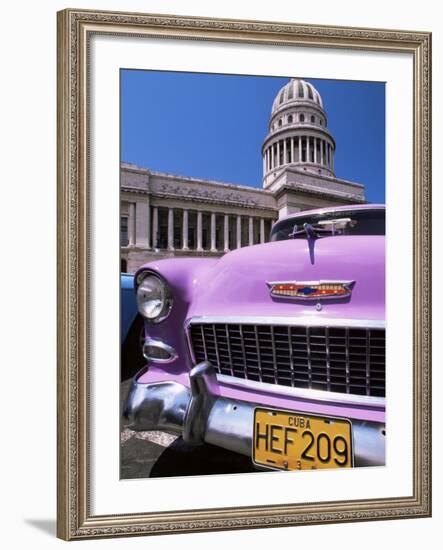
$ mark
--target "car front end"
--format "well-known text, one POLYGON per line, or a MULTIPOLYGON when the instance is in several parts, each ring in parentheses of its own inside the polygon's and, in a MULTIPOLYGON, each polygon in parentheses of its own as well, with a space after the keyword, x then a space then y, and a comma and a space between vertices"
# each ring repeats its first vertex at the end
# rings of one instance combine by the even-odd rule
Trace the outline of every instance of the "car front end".
POLYGON ((140 269, 135 278, 139 311, 145 317, 144 354, 147 364, 133 379, 125 409, 129 426, 136 430, 160 430, 179 435, 190 444, 212 444, 250 457, 257 469, 304 469, 385 465, 385 315, 384 236, 378 231, 365 230, 365 213, 385 210, 366 206, 306 213, 276 224, 272 242, 235 250, 216 260, 203 258, 171 259, 150 263, 140 269))

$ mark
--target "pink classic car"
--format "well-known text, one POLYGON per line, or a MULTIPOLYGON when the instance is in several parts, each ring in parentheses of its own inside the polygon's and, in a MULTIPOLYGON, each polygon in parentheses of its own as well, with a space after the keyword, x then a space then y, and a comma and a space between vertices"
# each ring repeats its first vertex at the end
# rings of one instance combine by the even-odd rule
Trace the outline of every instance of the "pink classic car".
POLYGON ((148 364, 133 378, 124 413, 134 430, 160 430, 181 435, 186 442, 193 444, 208 443, 249 456, 257 469, 307 469, 384 465, 385 455, 385 206, 371 204, 301 212, 278 221, 273 227, 270 242, 234 250, 215 260, 205 258, 167 259, 145 265, 135 274, 138 308, 145 321, 143 354, 148 364))

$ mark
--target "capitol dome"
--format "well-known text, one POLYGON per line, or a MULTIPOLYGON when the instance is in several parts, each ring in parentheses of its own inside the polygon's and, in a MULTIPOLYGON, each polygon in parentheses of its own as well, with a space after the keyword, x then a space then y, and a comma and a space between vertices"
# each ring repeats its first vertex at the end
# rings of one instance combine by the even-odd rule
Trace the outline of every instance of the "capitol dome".
POLYGON ((300 101, 314 102, 323 108, 323 104, 322 99, 319 93, 313 85, 303 80, 297 79, 291 79, 279 92, 274 100, 272 108, 272 114, 284 104, 300 101))
POLYGON ((334 161, 335 141, 327 128, 327 118, 322 99, 316 88, 310 83, 300 79, 292 79, 280 89, 273 101, 269 123, 269 132, 264 141, 262 149, 263 161, 263 184, 265 188, 269 187, 286 168, 290 167, 297 170, 334 177, 334 161))

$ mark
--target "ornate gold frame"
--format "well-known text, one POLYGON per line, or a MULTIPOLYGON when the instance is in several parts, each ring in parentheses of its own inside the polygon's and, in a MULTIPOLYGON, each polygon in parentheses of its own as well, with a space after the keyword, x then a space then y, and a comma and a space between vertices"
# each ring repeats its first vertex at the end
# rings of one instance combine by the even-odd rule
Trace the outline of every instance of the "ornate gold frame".
POLYGON ((58 12, 58 382, 58 536, 67 540, 85 538, 270 527, 308 524, 422 517, 431 515, 431 274, 431 140, 431 33, 306 25, 269 22, 74 10, 58 12), (88 287, 87 242, 88 198, 87 53, 88 41, 93 33, 239 42, 374 50, 411 53, 414 60, 414 294, 414 404, 413 497, 297 505, 280 505, 102 516, 91 516, 89 505, 87 445, 88 441, 87 389, 88 361, 88 287))

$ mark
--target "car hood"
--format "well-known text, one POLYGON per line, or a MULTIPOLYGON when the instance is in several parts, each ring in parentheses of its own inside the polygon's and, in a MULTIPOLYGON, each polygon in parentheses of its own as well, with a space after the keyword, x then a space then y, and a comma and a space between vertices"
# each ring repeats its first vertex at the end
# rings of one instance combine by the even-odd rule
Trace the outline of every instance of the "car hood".
POLYGON ((187 317, 207 316, 216 317, 301 317, 305 316, 319 320, 331 318, 383 321, 385 317, 385 239, 381 236, 333 236, 314 240, 296 239, 275 242, 242 248, 226 254, 200 277, 194 281, 194 295, 187 317), (331 280, 355 281, 351 297, 343 299, 322 300, 320 308, 317 301, 305 301, 288 298, 272 298, 267 282, 274 281, 312 281, 331 280))

